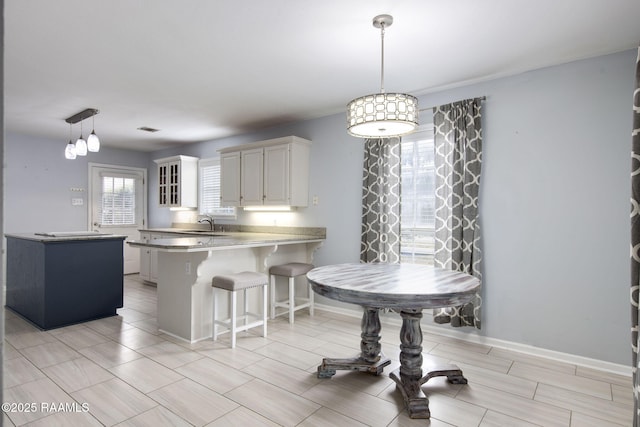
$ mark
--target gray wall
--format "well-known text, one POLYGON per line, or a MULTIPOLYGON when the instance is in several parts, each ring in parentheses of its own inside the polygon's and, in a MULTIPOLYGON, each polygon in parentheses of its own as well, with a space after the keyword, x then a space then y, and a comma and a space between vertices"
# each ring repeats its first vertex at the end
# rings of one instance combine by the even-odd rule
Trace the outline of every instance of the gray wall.
POLYGON ((8 133, 5 137, 5 164, 4 175, 5 181, 4 196, 5 210, 3 219, 5 232, 12 233, 43 231, 78 231, 87 229, 87 210, 88 162, 137 167, 147 167, 149 157, 148 153, 143 153, 102 147, 99 153, 90 153, 87 157, 68 160, 64 158, 65 134, 56 139, 46 139, 8 133), (84 206, 71 206, 71 198, 84 198, 84 206), (82 192, 72 192, 70 188, 82 188, 82 192))
POLYGON ((621 364, 630 364, 629 271, 629 224, 631 103, 632 99, 635 51, 628 51, 541 70, 429 96, 426 103, 433 105, 471 96, 486 95, 483 175, 480 212, 484 238, 485 286, 484 335, 621 364))
MULTIPOLYGON (((484 330, 466 332, 620 364, 630 364, 629 327, 629 193, 631 107, 635 51, 627 51, 419 97, 422 108, 476 96, 486 96, 484 115, 484 157, 480 213, 484 236, 484 330)), ((90 161, 149 168, 149 218, 151 227, 168 227, 174 218, 168 210, 156 208, 157 171, 152 159, 180 153, 205 158, 215 156, 218 148, 281 136, 295 135, 312 140, 310 194, 319 196, 320 204, 286 214, 239 214, 238 223, 327 226, 327 241, 315 256, 318 265, 359 260, 362 142, 346 134, 343 113, 245 135, 147 154, 105 150, 90 161)), ((62 156, 64 139, 41 140, 8 134, 5 149, 5 232, 15 232, 49 228, 82 229, 86 222, 86 210, 71 207, 69 187, 87 187, 87 161, 66 161, 62 156)), ((422 121, 430 120, 428 111, 422 121)))
MULTIPOLYGON (((467 330, 471 333, 620 364, 630 364, 628 281, 631 104, 635 51, 627 51, 426 95, 420 97, 422 108, 477 96, 486 96, 484 115, 484 157, 480 212, 484 238, 484 315, 482 331, 467 330)), ((318 265, 359 260, 362 142, 346 134, 343 113, 239 137, 195 144, 180 150, 166 150, 152 154, 153 159, 179 153, 211 158, 220 147, 293 134, 312 140, 310 195, 318 195, 320 204, 278 217, 279 225, 327 226, 327 241, 315 256, 318 265)), ((154 209, 155 195, 150 194, 150 225, 165 226, 171 222, 170 212, 154 209)), ((272 224, 275 215, 241 214, 238 222, 272 224)), ((156 181, 154 170, 150 167, 151 189, 156 181)), ((430 112, 425 112, 422 122, 431 121, 430 112)))

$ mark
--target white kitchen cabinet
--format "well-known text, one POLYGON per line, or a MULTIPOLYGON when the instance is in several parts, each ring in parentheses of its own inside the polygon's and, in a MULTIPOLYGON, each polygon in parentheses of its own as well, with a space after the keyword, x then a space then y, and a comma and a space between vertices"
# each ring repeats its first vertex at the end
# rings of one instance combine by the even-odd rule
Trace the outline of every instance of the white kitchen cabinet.
MULTIPOLYGON (((140 248, 140 278, 148 282, 157 283, 158 279, 158 249, 150 248, 140 248)), ((173 233, 165 234, 155 231, 144 231, 140 233, 140 240, 141 240, 147 243, 160 239, 169 239, 183 237, 193 237, 193 234, 185 234, 185 235, 173 233)))
MULTIPOLYGON (((157 283, 158 279, 158 249, 151 249, 149 263, 150 261, 150 265, 149 270, 150 270, 149 279, 150 282, 157 283)), ((151 241, 163 238, 167 238, 169 236, 164 236, 156 233, 152 233, 151 237, 151 241)))
POLYGON ((241 179, 240 183, 241 193, 241 205, 245 206, 262 205, 264 200, 263 159, 263 148, 257 148, 255 149, 245 150, 241 151, 241 179))
MULTIPOLYGON (((158 250, 151 248, 140 248, 140 278, 148 282, 157 283, 158 275, 157 277, 158 265, 158 250)), ((140 232, 140 238, 141 240, 148 243, 161 238, 165 238, 170 236, 163 236, 162 234, 154 232, 140 232)))
POLYGON ((194 157, 180 155, 161 159, 154 160, 158 165, 158 201, 160 207, 196 208, 198 203, 197 196, 198 158, 194 157))
POLYGON ((290 157, 289 152, 291 148, 289 144, 270 146, 264 148, 264 205, 290 205, 290 157))
POLYGON ((308 205, 308 188, 310 141, 294 136, 288 136, 220 150, 221 156, 221 170, 222 204, 230 206, 247 206, 278 205, 303 207, 308 205))
MULTIPOLYGON (((146 281, 151 281, 151 253, 152 249, 148 248, 140 248, 140 270, 139 274, 140 278, 146 281)), ((147 243, 151 240, 151 233, 147 232, 140 232, 140 240, 147 243)))
POLYGON ((221 206, 240 206, 241 200, 241 190, 240 186, 241 178, 241 164, 240 160, 241 156, 239 151, 222 154, 220 155, 221 175, 220 179, 222 183, 221 188, 221 206))

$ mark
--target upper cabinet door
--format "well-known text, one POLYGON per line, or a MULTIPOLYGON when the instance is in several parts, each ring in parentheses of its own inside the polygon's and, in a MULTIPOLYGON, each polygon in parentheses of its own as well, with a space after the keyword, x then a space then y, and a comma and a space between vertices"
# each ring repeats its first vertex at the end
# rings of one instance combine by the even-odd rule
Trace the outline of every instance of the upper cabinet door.
POLYGON ((158 188, 158 202, 160 206, 167 206, 169 201, 168 198, 168 163, 163 163, 158 165, 158 181, 159 179, 158 188))
POLYGON ((284 145, 265 147, 264 152, 264 190, 265 194, 264 205, 290 205, 290 182, 289 143, 284 145))
POLYGON ((263 159, 263 148, 256 148, 258 149, 244 150, 241 153, 241 206, 247 206, 262 205, 264 200, 263 159))
POLYGON ((241 152, 232 152, 228 153, 222 154, 220 158, 221 172, 221 206, 241 206, 241 189, 240 185, 241 179, 241 152))

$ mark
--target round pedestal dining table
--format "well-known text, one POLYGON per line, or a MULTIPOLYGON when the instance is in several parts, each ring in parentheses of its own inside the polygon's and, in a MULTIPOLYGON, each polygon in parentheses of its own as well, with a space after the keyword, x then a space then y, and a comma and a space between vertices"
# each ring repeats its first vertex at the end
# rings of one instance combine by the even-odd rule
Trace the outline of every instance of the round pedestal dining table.
POLYGON ((445 376, 450 383, 467 384, 467 380, 457 365, 430 366, 427 372, 423 374, 422 335, 420 323, 423 309, 448 307, 462 305, 472 300, 481 287, 479 279, 467 274, 424 265, 410 264, 360 263, 330 265, 316 268, 306 274, 314 292, 330 299, 362 306, 364 310, 361 325, 361 354, 351 358, 324 358, 317 372, 318 378, 330 378, 339 370, 353 370, 380 375, 390 361, 381 351, 380 336, 381 328, 379 310, 390 309, 400 314, 402 321, 400 336, 400 367, 389 375, 396 383, 396 388, 401 392, 409 414, 411 418, 430 418, 428 399, 420 387, 432 377, 445 376))

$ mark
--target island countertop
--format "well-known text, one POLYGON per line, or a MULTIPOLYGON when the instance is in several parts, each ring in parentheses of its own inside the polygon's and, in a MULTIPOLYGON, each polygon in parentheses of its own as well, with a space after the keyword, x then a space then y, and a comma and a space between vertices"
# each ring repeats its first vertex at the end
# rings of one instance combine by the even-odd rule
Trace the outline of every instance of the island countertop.
MULTIPOLYGON (((311 243, 324 241, 326 238, 315 235, 293 234, 264 233, 256 232, 193 232, 193 237, 162 238, 151 241, 128 241, 127 243, 134 247, 143 247, 156 249, 169 252, 195 252, 213 250, 235 249, 245 247, 252 247, 269 246, 281 244, 311 243)), ((179 234, 192 234, 188 232, 176 231, 172 231, 179 234)), ((166 231, 156 229, 152 231, 166 231)))
POLYGON ((52 242, 64 242, 76 240, 96 240, 117 239, 124 240, 128 236, 86 231, 72 231, 70 232, 45 232, 23 233, 6 233, 5 237, 36 241, 45 243, 52 242))

